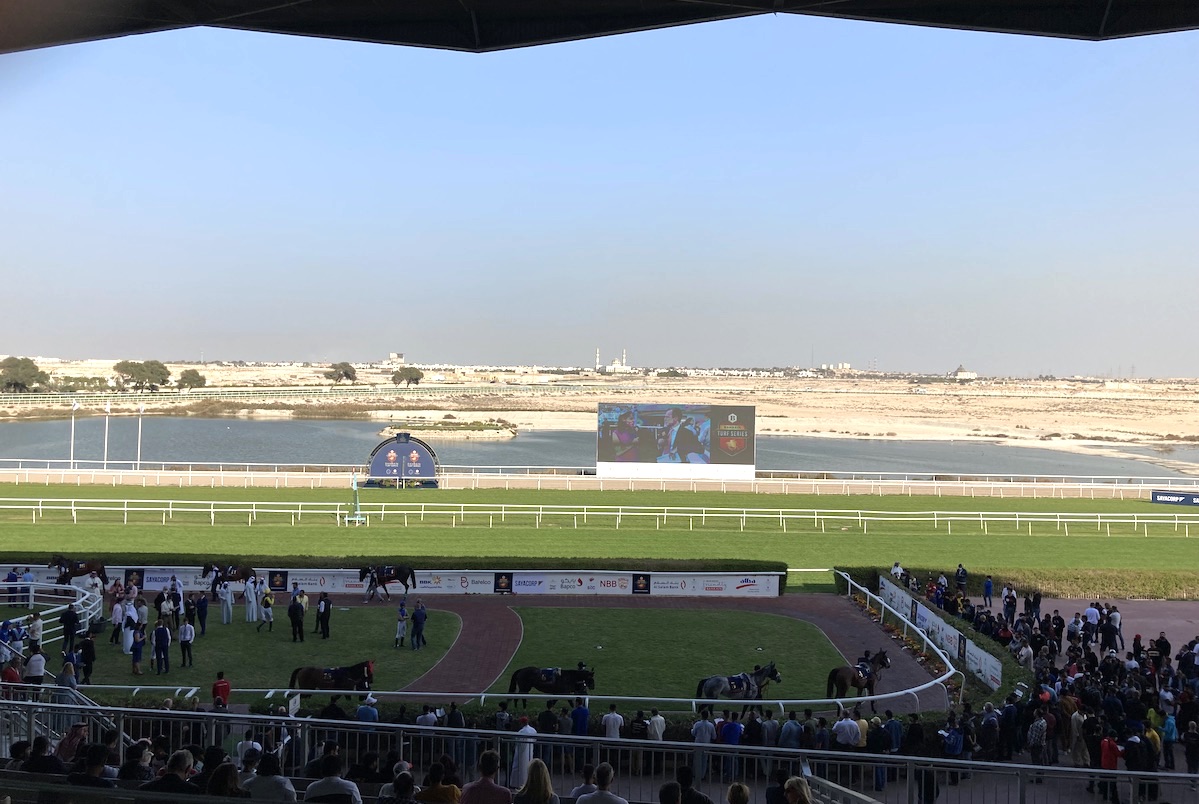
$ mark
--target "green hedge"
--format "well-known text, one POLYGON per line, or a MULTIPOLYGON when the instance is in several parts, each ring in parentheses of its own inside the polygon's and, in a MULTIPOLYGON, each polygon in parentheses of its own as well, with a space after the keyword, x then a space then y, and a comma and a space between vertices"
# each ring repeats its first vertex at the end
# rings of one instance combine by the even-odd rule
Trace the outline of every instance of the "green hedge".
MULTIPOLYGON (((236 555, 214 554, 205 558, 195 555, 182 556, 171 553, 146 552, 142 553, 105 553, 103 559, 106 565, 139 567, 197 565, 211 559, 223 565, 236 564, 267 568, 326 569, 355 569, 372 564, 393 564, 404 563, 419 569, 460 570, 497 570, 512 569, 581 571, 586 570, 640 571, 651 572, 786 572, 786 562, 734 559, 704 559, 540 558, 493 556, 339 556, 335 557, 303 555, 288 556, 236 555)), ((0 565, 20 566, 41 563, 30 558, 28 552, 1 551, 0 565)))
MULTIPOLYGON (((1196 597, 1194 570, 1164 568, 1152 570, 1120 569, 1096 569, 1080 567, 1065 569, 1008 569, 992 572, 994 597, 998 595, 1005 583, 1013 584, 1019 595, 1039 590, 1044 597, 1067 598, 1082 598, 1098 600, 1143 599, 1188 600, 1196 597)), ((943 573, 952 585, 955 566, 944 568, 904 567, 919 580, 922 587, 943 573)), ((970 572, 967 587, 967 596, 976 601, 981 599, 987 572, 980 568, 967 568, 970 572)), ((887 573, 890 568, 862 567, 844 567, 843 570, 860 582, 859 576, 876 579, 878 573, 887 573)))

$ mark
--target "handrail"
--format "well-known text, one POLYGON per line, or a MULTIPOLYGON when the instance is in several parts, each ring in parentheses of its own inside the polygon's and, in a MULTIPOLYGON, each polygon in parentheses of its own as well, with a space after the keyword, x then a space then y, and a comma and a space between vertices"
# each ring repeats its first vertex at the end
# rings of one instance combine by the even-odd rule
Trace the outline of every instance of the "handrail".
MULTIPOLYGON (((955 676, 961 676, 962 682, 959 688, 959 705, 965 690, 966 676, 964 672, 956 668, 948 654, 929 638, 926 632, 910 621, 906 614, 895 609, 879 596, 859 584, 843 571, 833 570, 847 583, 847 596, 855 589, 865 595, 868 601, 875 602, 879 607, 880 611, 885 610, 903 623, 905 636, 909 627, 916 631, 923 638, 926 652, 930 649, 947 668, 945 673, 929 682, 899 694, 911 694, 922 691, 936 685, 940 685, 948 697, 948 690, 945 683, 955 676)), ((859 700, 869 700, 895 696, 867 696, 859 700)))
MULTIPOLYGON (((828 470, 796 467, 788 469, 757 469, 757 481, 802 482, 899 483, 940 483, 1053 485, 1102 486, 1118 485, 1199 488, 1199 478, 1173 475, 1101 475, 924 471, 888 472, 861 470, 828 470)), ((11 458, 0 457, 0 471, 27 470, 88 472, 121 471, 162 472, 171 471, 290 472, 298 474, 327 473, 364 474, 365 464, 335 464, 237 461, 147 460, 142 461, 81 459, 11 458)), ((559 476, 576 476, 595 472, 595 465, 564 466, 549 465, 461 464, 441 464, 440 473, 450 476, 494 475, 520 477, 536 475, 559 476)))
POLYGON ((297 523, 305 516, 331 516, 341 521, 350 513, 369 518, 403 517, 406 525, 411 517, 449 517, 453 524, 466 523, 469 516, 479 525, 486 519, 489 527, 505 523, 509 517, 532 518, 539 524, 545 517, 573 518, 575 526, 588 524, 590 518, 613 520, 618 528, 624 519, 654 520, 659 527, 673 520, 686 522, 689 527, 715 522, 739 522, 742 530, 750 521, 777 523, 784 531, 790 526, 810 524, 814 529, 847 523, 864 531, 876 523, 923 523, 952 532, 955 523, 966 524, 986 534, 992 526, 1012 525, 1018 530, 1049 525, 1068 536, 1071 526, 1110 533, 1113 527, 1130 526, 1134 532, 1165 525, 1189 535, 1190 524, 1199 525, 1199 512, 1099 512, 957 511, 949 510, 891 511, 870 509, 808 508, 735 508, 696 506, 659 506, 457 503, 393 501, 368 501, 355 504, 343 501, 242 501, 174 499, 35 497, 0 497, 0 511, 28 512, 35 522, 47 512, 69 512, 76 522, 80 513, 104 512, 121 514, 127 524, 129 515, 155 514, 169 520, 178 515, 202 515, 215 524, 216 515, 243 514, 251 521, 261 515, 290 515, 297 523))

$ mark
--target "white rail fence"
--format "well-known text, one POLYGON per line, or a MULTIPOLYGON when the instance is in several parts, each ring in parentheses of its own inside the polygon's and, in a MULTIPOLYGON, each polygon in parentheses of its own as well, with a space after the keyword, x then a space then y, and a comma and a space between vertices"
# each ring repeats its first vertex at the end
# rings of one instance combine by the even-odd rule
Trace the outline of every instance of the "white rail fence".
MULTIPOLYGON (((594 467, 510 466, 441 466, 437 477, 442 488, 474 488, 589 490, 640 490, 777 494, 981 497, 1047 499, 1147 499, 1154 488, 1199 491, 1199 478, 1166 477, 982 474, 975 475, 921 472, 904 473, 791 471, 760 470, 754 480, 618 479, 597 477, 594 467)), ((349 488, 352 478, 367 479, 366 465, 218 462, 139 462, 0 459, 0 482, 16 484, 61 484, 157 487, 161 486, 226 488, 349 488)))
POLYGON ((1191 525, 1199 526, 1199 512, 1136 512, 890 511, 862 509, 725 508, 674 506, 602 506, 411 502, 363 502, 356 508, 351 502, 253 501, 164 499, 114 499, 39 497, 0 497, 0 518, 36 523, 48 516, 73 521, 133 521, 142 524, 158 519, 164 525, 177 518, 206 518, 210 524, 244 521, 251 526, 261 517, 301 524, 305 520, 360 521, 364 524, 408 526, 422 523, 454 527, 550 526, 575 528, 593 526, 620 528, 627 523, 637 527, 692 529, 710 527, 717 529, 777 528, 783 532, 827 532, 853 529, 866 533, 885 526, 925 527, 946 532, 1023 533, 1099 534, 1112 536, 1169 532, 1189 538, 1191 525))

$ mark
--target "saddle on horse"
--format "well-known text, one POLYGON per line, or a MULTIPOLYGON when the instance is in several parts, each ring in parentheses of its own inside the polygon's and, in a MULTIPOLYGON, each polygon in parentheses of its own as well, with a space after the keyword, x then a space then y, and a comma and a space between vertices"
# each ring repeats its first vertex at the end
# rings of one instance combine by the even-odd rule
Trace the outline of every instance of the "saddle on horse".
POLYGON ((555 684, 561 675, 561 668, 557 667, 549 667, 539 669, 539 682, 546 684, 555 684))
POLYGON ((869 681, 872 675, 871 666, 865 662, 859 662, 855 669, 856 669, 860 677, 864 681, 869 681))
POLYGON ((732 694, 741 694, 747 691, 752 692, 754 686, 749 674, 744 673, 734 676, 730 676, 726 679, 729 686, 729 692, 732 694))

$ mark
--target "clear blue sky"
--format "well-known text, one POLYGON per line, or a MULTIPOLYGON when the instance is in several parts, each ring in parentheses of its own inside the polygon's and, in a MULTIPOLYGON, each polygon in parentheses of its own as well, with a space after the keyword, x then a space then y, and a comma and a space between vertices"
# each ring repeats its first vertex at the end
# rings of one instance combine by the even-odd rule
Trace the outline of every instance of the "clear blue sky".
POLYGON ((608 361, 626 347, 635 365, 803 365, 839 361, 886 370, 949 371, 960 363, 985 374, 1096 373, 1199 377, 1199 350, 1193 349, 1199 236, 1199 33, 1093 43, 776 15, 482 55, 203 29, 141 36, 0 57, 0 237, 5 283, 0 352, 21 355, 150 359, 371 360, 402 350, 414 362, 590 364, 598 346, 608 361))

